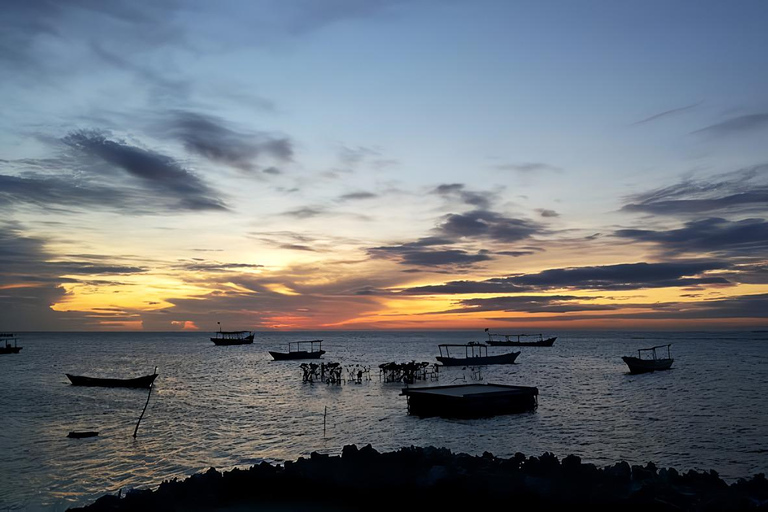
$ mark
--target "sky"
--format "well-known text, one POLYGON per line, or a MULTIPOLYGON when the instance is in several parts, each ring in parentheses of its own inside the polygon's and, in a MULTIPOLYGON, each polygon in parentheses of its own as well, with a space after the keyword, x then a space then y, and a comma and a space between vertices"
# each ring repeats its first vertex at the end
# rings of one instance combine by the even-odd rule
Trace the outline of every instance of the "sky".
POLYGON ((203 330, 252 330, 361 329, 484 329, 507 332, 555 329, 632 329, 659 330, 756 329, 768 328, 768 3, 763 1, 549 0, 267 0, 237 1, 7 0, 0 21, 0 331, 203 330))

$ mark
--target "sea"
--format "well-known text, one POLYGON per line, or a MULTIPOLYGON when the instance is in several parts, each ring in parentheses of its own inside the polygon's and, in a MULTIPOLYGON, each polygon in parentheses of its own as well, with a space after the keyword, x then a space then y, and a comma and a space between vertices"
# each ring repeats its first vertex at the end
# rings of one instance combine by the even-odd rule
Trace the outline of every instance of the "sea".
POLYGON ((486 339, 483 331, 332 331, 316 332, 259 332, 253 345, 215 347, 208 332, 158 333, 19 333, 20 354, 0 355, 0 510, 60 511, 89 503, 107 493, 155 487, 165 480, 185 477, 212 467, 223 470, 266 462, 277 464, 319 452, 338 455, 346 444, 370 445, 382 452, 406 446, 443 446, 457 453, 510 457, 518 452, 535 457, 549 451, 561 459, 572 453, 602 468, 620 461, 689 470, 715 470, 726 482, 768 472, 768 331, 714 332, 545 332, 544 337, 558 336, 553 347, 488 347, 489 354, 521 350, 515 365, 440 368, 438 380, 413 383, 415 387, 479 382, 531 386, 539 389, 538 407, 532 412, 477 419, 421 418, 409 415, 401 383, 383 382, 378 365, 390 362, 435 362, 439 344, 459 344, 486 339), (290 341, 323 339, 324 363, 339 362, 345 379, 369 368, 369 380, 336 384, 303 382, 302 361, 273 361, 267 350, 286 351, 290 341), (148 396, 146 389, 72 387, 64 373, 108 377, 130 377, 151 374, 157 366, 158 375, 135 439, 133 433, 148 396), (670 371, 631 375, 621 358, 643 348, 670 343, 674 363, 670 371), (69 431, 98 430, 98 437, 71 440, 69 431))

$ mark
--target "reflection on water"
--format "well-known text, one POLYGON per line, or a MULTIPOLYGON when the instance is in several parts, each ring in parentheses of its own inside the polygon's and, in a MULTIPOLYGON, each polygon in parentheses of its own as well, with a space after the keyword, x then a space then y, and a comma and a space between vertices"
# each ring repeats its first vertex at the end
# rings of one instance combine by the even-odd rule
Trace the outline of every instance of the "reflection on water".
MULTIPOLYGON (((680 469, 715 469, 726 479, 767 471, 768 407, 768 333, 550 333, 560 337, 552 348, 523 347, 517 364, 484 367, 483 381, 539 387, 539 408, 533 413, 470 420, 422 419, 408 416, 400 384, 379 382, 377 368, 384 362, 434 361, 438 343, 459 343, 482 340, 481 333, 324 332, 259 334, 253 345, 218 347, 208 340, 208 333, 39 333, 22 335, 23 354, 0 357, 0 509, 61 510, 122 488, 155 485, 168 477, 182 477, 214 466, 221 469, 296 458, 317 451, 339 454, 344 444, 370 444, 382 451, 409 445, 437 445, 459 452, 512 456, 516 451, 535 456, 549 450, 561 458, 571 453, 602 466, 621 460, 641 464, 650 461, 680 469), (324 361, 373 366, 371 381, 338 385, 302 383, 301 361, 272 362, 266 350, 283 350, 289 340, 323 338, 324 361), (160 374, 136 440, 131 437, 147 395, 146 390, 72 387, 63 373, 99 376, 137 376, 151 373, 156 365, 160 374), (630 376, 621 358, 639 348, 671 342, 675 362, 672 371, 630 376), (98 430, 97 438, 70 439, 65 436, 71 430, 98 430), (326 433, 323 437, 323 412, 327 406, 326 433)), ((438 386, 470 380, 468 369, 442 368, 438 386)), ((491 347, 488 354, 510 351, 503 347, 491 347)))

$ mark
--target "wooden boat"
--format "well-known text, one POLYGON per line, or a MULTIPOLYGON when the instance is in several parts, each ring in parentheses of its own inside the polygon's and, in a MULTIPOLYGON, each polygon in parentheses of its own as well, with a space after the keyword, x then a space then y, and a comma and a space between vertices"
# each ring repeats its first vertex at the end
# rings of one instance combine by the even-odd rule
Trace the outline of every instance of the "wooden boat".
POLYGON ((403 388, 401 395, 407 396, 409 414, 420 416, 462 417, 485 417, 501 414, 521 412, 535 409, 537 405, 538 388, 532 387, 477 383, 469 384, 413 388, 403 388))
POLYGON ((23 347, 18 347, 17 342, 18 338, 14 334, 10 333, 0 333, 0 354, 18 354, 23 347))
POLYGON ((486 343, 492 346, 523 346, 546 347, 552 347, 557 337, 552 337, 544 339, 542 334, 499 334, 491 333, 486 327, 485 331, 488 335, 489 339, 486 343), (538 340, 530 341, 523 341, 522 337, 534 337, 538 335, 538 340), (503 340, 499 338, 504 338, 503 340))
POLYGON ((671 344, 666 344, 643 349, 638 349, 638 357, 626 356, 622 357, 623 361, 628 365, 630 373, 634 374, 651 372, 656 371, 669 370, 674 360, 671 356, 670 349, 671 344), (656 350, 665 347, 667 348, 667 358, 659 357, 656 350))
POLYGON ((320 348, 323 340, 307 340, 305 341, 290 342, 288 352, 282 352, 268 351, 274 360, 318 359, 326 352, 320 348))
POLYGON ((68 433, 67 437, 70 438, 78 438, 76 439, 82 438, 95 437, 99 435, 99 432, 95 431, 73 431, 68 433))
POLYGON ((471 342, 467 344, 442 344, 438 345, 440 353, 436 358, 439 362, 446 366, 482 365, 499 364, 513 364, 521 352, 516 352, 487 356, 487 345, 475 342, 471 342), (464 349, 463 357, 451 357, 449 349, 452 347, 456 348, 460 347, 464 349))
POLYGON ((153 374, 134 378, 125 379, 109 378, 98 378, 83 376, 77 376, 69 374, 65 374, 73 385, 80 386, 113 387, 140 388, 149 388, 157 377, 157 373, 153 374))
POLYGON ((254 340, 254 333, 250 331, 220 331, 217 332, 215 337, 211 337, 210 340, 219 346, 241 345, 246 344, 252 344, 254 340))

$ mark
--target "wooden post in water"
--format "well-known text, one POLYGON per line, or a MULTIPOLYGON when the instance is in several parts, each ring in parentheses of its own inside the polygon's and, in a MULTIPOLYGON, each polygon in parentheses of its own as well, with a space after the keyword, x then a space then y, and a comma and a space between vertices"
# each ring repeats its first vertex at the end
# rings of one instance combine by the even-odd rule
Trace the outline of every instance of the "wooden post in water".
POLYGON ((325 406, 324 409, 324 415, 323 428, 324 438, 326 434, 326 422, 327 410, 327 406, 325 406))
MULTIPOLYGON (((150 399, 152 388, 153 390, 153 383, 151 383, 149 387, 149 389, 148 396, 146 401, 142 412, 137 422, 137 424, 134 431, 133 436, 134 440, 137 436, 137 433, 140 423, 147 408, 150 399)), ((154 372, 156 375, 157 371, 157 367, 156 366, 154 372)))

